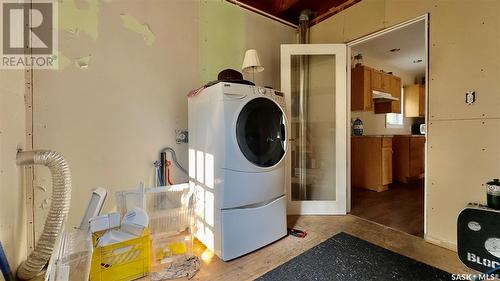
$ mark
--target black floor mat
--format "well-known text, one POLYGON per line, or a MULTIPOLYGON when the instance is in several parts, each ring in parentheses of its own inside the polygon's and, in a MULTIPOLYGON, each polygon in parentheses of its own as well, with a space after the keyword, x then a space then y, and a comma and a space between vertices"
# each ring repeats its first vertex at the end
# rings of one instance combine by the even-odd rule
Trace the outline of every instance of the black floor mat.
POLYGON ((451 280, 451 274, 436 268, 401 255, 345 233, 339 233, 318 245, 256 279, 260 281, 291 280, 337 280, 341 281, 346 280, 409 280, 414 281, 451 280))

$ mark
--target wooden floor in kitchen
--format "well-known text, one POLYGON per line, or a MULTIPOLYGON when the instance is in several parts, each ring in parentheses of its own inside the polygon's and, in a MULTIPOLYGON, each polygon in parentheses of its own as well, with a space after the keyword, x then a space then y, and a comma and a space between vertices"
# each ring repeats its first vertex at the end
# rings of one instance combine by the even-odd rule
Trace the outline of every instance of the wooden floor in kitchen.
POLYGON ((424 180, 420 179, 407 184, 399 183, 394 183, 389 186, 389 190, 381 192, 377 192, 361 188, 351 188, 352 203, 350 214, 394 228, 416 236, 423 237, 424 231, 424 180))
MULTIPOLYGON (((470 272, 461 264, 455 252, 437 246, 426 242, 421 238, 350 215, 344 216, 288 216, 288 225, 307 231, 308 235, 303 239, 290 236, 284 238, 268 246, 244 256, 228 262, 223 262, 215 256, 203 261, 201 269, 191 280, 236 280, 241 281, 254 279, 340 232, 345 232, 385 248, 452 273, 465 273, 470 272)), ((196 252, 200 256, 205 250, 199 243, 196 252)))

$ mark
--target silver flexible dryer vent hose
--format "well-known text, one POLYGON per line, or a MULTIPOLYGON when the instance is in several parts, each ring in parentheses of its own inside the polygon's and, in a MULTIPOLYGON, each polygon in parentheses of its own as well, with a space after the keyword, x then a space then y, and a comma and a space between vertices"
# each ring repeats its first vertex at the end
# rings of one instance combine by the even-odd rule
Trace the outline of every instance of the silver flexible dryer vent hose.
POLYGON ((71 178, 68 164, 64 158, 58 153, 53 151, 38 150, 36 151, 18 152, 17 156, 17 165, 28 165, 39 164, 48 167, 52 175, 53 188, 51 205, 45 223, 43 231, 37 243, 33 252, 28 256, 27 260, 20 265, 17 271, 17 278, 24 280, 28 280, 36 276, 43 268, 49 260, 53 250, 57 237, 62 231, 69 211, 71 195, 71 178))

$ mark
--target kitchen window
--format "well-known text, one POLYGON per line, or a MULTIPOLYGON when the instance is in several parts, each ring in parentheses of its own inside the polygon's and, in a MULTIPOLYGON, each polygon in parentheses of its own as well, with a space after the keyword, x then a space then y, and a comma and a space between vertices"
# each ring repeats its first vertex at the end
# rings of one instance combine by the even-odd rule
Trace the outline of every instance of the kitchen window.
POLYGON ((402 87, 401 89, 401 103, 400 101, 401 107, 401 113, 387 113, 386 116, 386 128, 403 128, 404 126, 403 121, 404 123, 403 113, 404 115, 403 109, 404 111, 404 92, 402 87))

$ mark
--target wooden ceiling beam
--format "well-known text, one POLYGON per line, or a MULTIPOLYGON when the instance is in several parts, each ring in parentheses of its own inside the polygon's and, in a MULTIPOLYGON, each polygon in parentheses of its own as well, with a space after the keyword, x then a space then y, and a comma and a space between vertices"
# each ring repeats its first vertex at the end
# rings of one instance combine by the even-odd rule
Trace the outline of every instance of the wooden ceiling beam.
POLYGON ((281 14, 292 7, 292 6, 296 4, 301 0, 275 0, 273 1, 272 2, 272 10, 273 14, 281 14))
POLYGON ((319 15, 311 21, 311 25, 317 24, 318 23, 328 18, 357 3, 361 1, 362 0, 347 0, 347 1, 338 6, 334 7, 333 7, 326 12, 319 15))

